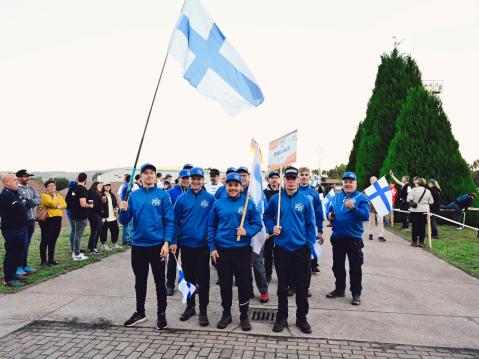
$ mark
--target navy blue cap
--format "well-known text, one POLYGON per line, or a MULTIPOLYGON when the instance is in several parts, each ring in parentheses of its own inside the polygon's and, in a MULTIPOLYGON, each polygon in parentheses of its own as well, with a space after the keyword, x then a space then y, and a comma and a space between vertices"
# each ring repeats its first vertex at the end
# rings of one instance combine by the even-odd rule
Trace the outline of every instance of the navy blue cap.
POLYGON ((172 175, 170 174, 166 174, 165 177, 165 179, 172 178, 172 175))
POLYGON ((280 174, 278 170, 273 170, 269 172, 268 177, 271 178, 273 176, 278 176, 279 178, 280 174))
POLYGON ((183 169, 190 170, 194 167, 192 166, 194 165, 187 163, 185 165, 184 163, 183 169))
POLYGON ((231 174, 227 174, 226 179, 226 183, 228 183, 230 181, 236 181, 241 184, 242 183, 242 179, 240 175, 237 173, 229 173, 231 174))
POLYGON ((226 173, 227 175, 231 173, 236 173, 237 171, 238 170, 234 167, 229 167, 228 169, 227 167, 226 173))
POLYGON ((180 169, 179 176, 180 178, 189 177, 190 177, 190 171, 186 169, 182 169, 181 171, 180 169))
POLYGON ((290 166, 288 167, 286 167, 284 174, 285 177, 292 177, 297 178, 299 173, 298 169, 294 167, 290 166))
POLYGON ((357 177, 355 173, 353 172, 345 172, 342 177, 343 180, 348 179, 350 179, 356 181, 357 179, 357 177))
POLYGON ((237 169, 237 173, 245 173, 249 174, 248 168, 244 166, 242 166, 237 169))
POLYGON ((203 177, 204 179, 204 170, 202 168, 198 167, 195 167, 190 170, 190 175, 191 177, 196 176, 203 177))
POLYGON ((149 163, 146 163, 141 166, 140 171, 142 173, 147 169, 152 169, 156 174, 156 168, 153 164, 149 163))

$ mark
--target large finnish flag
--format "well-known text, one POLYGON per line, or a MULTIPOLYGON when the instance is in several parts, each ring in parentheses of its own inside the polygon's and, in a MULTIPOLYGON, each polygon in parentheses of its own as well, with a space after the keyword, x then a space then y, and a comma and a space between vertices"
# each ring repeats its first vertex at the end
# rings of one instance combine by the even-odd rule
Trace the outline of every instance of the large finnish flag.
MULTIPOLYGON (((250 196, 250 200, 252 200, 256 206, 262 218, 265 209, 266 199, 263 190, 263 181, 261 171, 261 152, 259 146, 253 138, 252 140, 252 148, 255 152, 254 160, 251 171, 251 179, 248 187, 248 191, 250 196)), ((263 224, 261 231, 253 237, 251 243, 253 251, 258 254, 261 254, 261 250, 265 242, 266 238, 266 229, 264 223, 263 224)))
POLYGON ((199 0, 186 0, 184 7, 172 36, 168 51, 180 62, 184 69, 183 77, 202 94, 219 102, 228 114, 235 115, 248 108, 260 105, 264 100, 262 92, 253 76, 240 56, 223 34, 204 8, 199 0))
POLYGON ((183 294, 183 298, 182 303, 186 303, 187 299, 191 298, 194 293, 196 289, 196 286, 192 284, 185 279, 183 271, 180 265, 177 262, 178 268, 178 287, 179 291, 183 294))
POLYGON ((392 212, 392 192, 385 177, 383 176, 377 181, 373 184, 367 188, 364 191, 369 200, 373 205, 375 209, 378 216, 382 217, 392 212))

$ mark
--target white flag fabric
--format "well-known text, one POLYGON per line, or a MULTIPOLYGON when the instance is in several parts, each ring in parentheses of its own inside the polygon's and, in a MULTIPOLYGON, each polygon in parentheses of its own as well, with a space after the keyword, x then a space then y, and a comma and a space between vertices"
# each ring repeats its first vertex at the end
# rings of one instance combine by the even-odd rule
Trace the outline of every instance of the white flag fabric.
POLYGON ((240 56, 223 34, 219 28, 211 18, 199 0, 186 0, 185 4, 172 36, 168 51, 172 55, 179 61, 184 70, 183 75, 186 80, 202 94, 219 102, 228 114, 235 115, 244 110, 259 105, 264 101, 264 97, 254 77, 240 56))
POLYGON ((178 270, 178 287, 179 291, 183 294, 183 298, 182 303, 186 303, 187 299, 191 298, 196 289, 196 287, 185 279, 184 274, 180 265, 177 262, 178 270))
POLYGON ((378 216, 382 217, 392 212, 392 192, 387 181, 384 176, 372 185, 365 189, 365 193, 371 203, 374 207, 378 216))
POLYGON ((322 252, 321 246, 317 240, 316 240, 313 248, 313 252, 311 254, 311 259, 317 259, 321 256, 322 252))
MULTIPOLYGON (((262 218, 265 209, 266 199, 264 195, 263 188, 263 181, 261 171, 261 152, 258 144, 252 139, 252 147, 255 151, 255 153, 252 167, 250 172, 251 174, 248 190, 250 196, 250 200, 252 200, 256 206, 262 218)), ((266 228, 263 222, 263 225, 261 231, 253 237, 251 242, 252 248, 255 253, 260 254, 266 238, 266 228)))
POLYGON ((324 217, 327 218, 328 213, 332 203, 332 201, 335 195, 334 189, 331 189, 329 193, 322 199, 323 211, 324 217))

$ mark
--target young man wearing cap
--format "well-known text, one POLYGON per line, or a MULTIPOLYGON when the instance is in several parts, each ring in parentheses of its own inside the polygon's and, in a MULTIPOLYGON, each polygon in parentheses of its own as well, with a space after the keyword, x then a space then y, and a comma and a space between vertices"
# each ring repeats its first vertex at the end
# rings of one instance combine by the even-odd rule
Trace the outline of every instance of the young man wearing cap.
POLYGON ((19 181, 18 188, 18 193, 22 198, 27 209, 28 222, 27 237, 22 256, 17 269, 17 275, 24 275, 37 272, 35 269, 28 265, 28 255, 29 247, 34 232, 36 216, 35 208, 41 203, 41 198, 35 189, 29 185, 30 177, 35 176, 24 169, 17 171, 16 175, 19 181))
MULTIPOLYGON (((266 276, 266 280, 268 283, 271 281, 273 261, 274 236, 267 235, 264 248, 264 263, 266 276)), ((280 174, 278 170, 274 170, 268 173, 268 185, 264 192, 266 199, 268 203, 273 195, 278 194, 280 185, 280 174)))
POLYGON ((210 183, 205 184, 205 187, 206 191, 214 196, 218 189, 224 185, 220 182, 220 173, 218 169, 212 168, 209 173, 210 177, 210 183))
POLYGON ((370 206, 367 197, 357 190, 356 174, 353 172, 345 172, 342 178, 343 186, 343 190, 334 197, 328 214, 328 218, 332 223, 332 230, 331 241, 333 252, 333 271, 336 281, 334 290, 326 295, 328 298, 345 297, 346 279, 345 260, 347 255, 350 269, 350 289, 352 293, 352 305, 360 305, 362 273, 363 256, 362 249, 364 246, 362 239, 362 235, 364 231, 363 223, 369 219, 370 211, 370 206))
MULTIPOLYGON (((224 197, 227 197, 226 184, 225 182, 225 186, 219 187, 215 194, 215 197, 217 200, 224 197)), ((233 173, 237 173, 237 169, 234 167, 229 167, 226 172, 226 176, 229 174, 233 173)))
MULTIPOLYGON (((174 206, 179 196, 187 192, 190 186, 190 169, 182 169, 179 173, 179 183, 172 189, 168 190, 173 206, 174 206)), ((176 278, 177 267, 176 266, 176 260, 174 260, 173 256, 169 256, 167 264, 167 295, 171 297, 174 293, 176 278)), ((180 256, 180 251, 178 248, 177 256, 180 256)), ((187 166, 188 164, 184 165, 187 166)))
POLYGON ((241 329, 245 331, 252 330, 248 317, 250 280, 249 276, 251 263, 251 238, 261 231, 262 225, 261 217, 254 203, 250 200, 246 209, 244 225, 240 227, 245 205, 246 198, 241 195, 242 181, 240 175, 236 173, 229 173, 227 177, 227 197, 220 198, 214 205, 210 213, 208 224, 208 242, 212 259, 216 264, 219 278, 223 312, 221 319, 217 324, 217 328, 224 329, 232 322, 231 312, 232 298, 233 274, 238 284, 238 291, 241 329))
MULTIPOLYGON (((311 173, 309 168, 305 167, 301 167, 299 170, 300 180, 299 185, 299 189, 302 194, 309 198, 312 202, 315 214, 317 230, 317 239, 321 246, 324 242, 323 237, 323 223, 324 217, 323 213, 322 204, 318 192, 311 188, 309 184, 311 177, 311 173)), ((311 269, 314 274, 319 272, 318 258, 313 258, 311 264, 311 269)))
POLYGON ((189 282, 195 285, 197 289, 191 298, 188 298, 186 309, 180 317, 180 321, 185 321, 196 314, 195 305, 195 295, 199 292, 199 325, 204 326, 209 325, 207 314, 207 308, 209 301, 209 283, 210 279, 209 260, 209 252, 207 236, 208 222, 209 214, 215 202, 215 197, 203 189, 204 179, 204 172, 202 168, 195 167, 190 170, 191 182, 191 188, 185 193, 179 196, 174 207, 175 220, 174 223, 174 240, 178 246, 178 251, 181 247, 181 261, 185 279, 189 282))
POLYGON ((73 225, 74 237, 72 255, 73 260, 77 261, 89 259, 89 258, 80 252, 81 240, 88 223, 88 216, 89 212, 88 209, 93 208, 94 204, 87 202, 87 190, 85 186, 86 184, 87 176, 84 172, 78 174, 76 185, 69 189, 65 199, 67 204, 67 207, 70 211, 71 220, 73 225))
POLYGON ((0 208, 1 230, 4 240, 5 254, 3 263, 4 279, 4 284, 11 287, 19 287, 24 286, 23 277, 16 274, 18 263, 21 261, 28 235, 28 222, 27 209, 21 197, 18 192, 18 178, 12 174, 5 174, 2 179, 4 187, 0 195, 0 208))
POLYGON ((131 263, 135 278, 136 304, 136 312, 124 324, 128 328, 146 320, 145 311, 145 304, 149 267, 151 267, 156 286, 157 306, 157 329, 167 329, 167 323, 165 314, 167 303, 165 280, 165 260, 168 255, 169 247, 173 234, 173 207, 169 195, 164 191, 156 187, 156 167, 151 164, 144 164, 141 168, 141 176, 143 187, 139 190, 131 193, 127 201, 120 202, 119 220, 123 225, 133 221, 131 263))
POLYGON ((289 166, 285 171, 284 189, 281 194, 280 225, 277 225, 278 206, 279 194, 272 197, 263 218, 269 234, 274 236, 275 245, 274 250, 274 262, 278 279, 278 314, 272 331, 281 332, 287 326, 288 310, 288 286, 292 280, 296 290, 296 326, 300 328, 302 332, 308 334, 312 332, 311 327, 307 321, 307 316, 309 308, 308 299, 308 290, 311 274, 311 255, 317 235, 315 217, 312 202, 298 191, 298 169, 289 166))

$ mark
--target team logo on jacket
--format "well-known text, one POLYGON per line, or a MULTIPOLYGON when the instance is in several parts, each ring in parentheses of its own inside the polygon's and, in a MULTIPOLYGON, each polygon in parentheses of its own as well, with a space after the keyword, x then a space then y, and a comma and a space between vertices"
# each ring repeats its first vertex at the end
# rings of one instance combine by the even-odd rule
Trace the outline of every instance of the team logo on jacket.
POLYGON ((314 199, 312 195, 307 195, 307 196, 310 200, 312 203, 314 199))
POLYGON ((303 212, 304 210, 304 205, 302 203, 299 203, 295 204, 295 210, 299 212, 303 212))
POLYGON ((202 208, 206 208, 209 207, 209 204, 207 200, 202 200, 200 204, 202 208))
POLYGON ((151 204, 154 206, 160 206, 161 204, 161 200, 158 198, 153 198, 151 204))
POLYGON ((244 207, 238 207, 237 212, 241 215, 242 215, 244 211, 243 208, 244 207))

